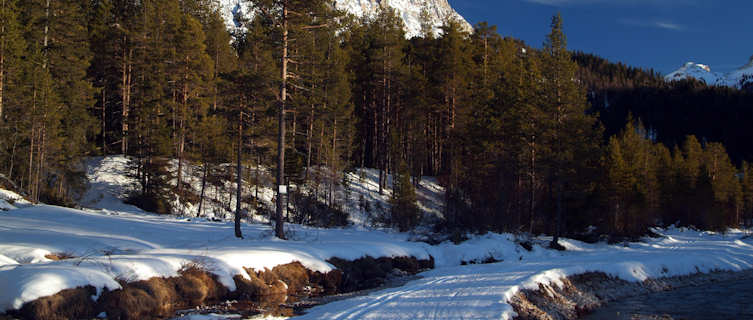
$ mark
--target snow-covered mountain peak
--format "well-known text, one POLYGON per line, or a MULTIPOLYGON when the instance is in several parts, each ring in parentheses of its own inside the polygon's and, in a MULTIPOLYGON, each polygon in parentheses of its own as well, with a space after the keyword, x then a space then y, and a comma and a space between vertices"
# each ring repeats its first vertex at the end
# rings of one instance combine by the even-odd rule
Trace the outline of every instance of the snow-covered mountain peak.
POLYGON ((720 78, 720 75, 716 73, 711 71, 711 69, 708 65, 700 64, 693 62, 686 62, 682 67, 675 71, 667 75, 665 78, 668 81, 672 81, 685 79, 690 78, 694 78, 702 81, 709 85, 716 85, 720 78))
MULTIPOLYGON (((422 10, 428 12, 431 22, 437 31, 446 19, 450 18, 454 18, 460 21, 466 31, 470 32, 473 30, 471 25, 458 13, 453 9, 447 0, 335 0, 336 7, 340 9, 360 17, 376 15, 380 7, 387 6, 396 9, 398 14, 404 21, 407 35, 405 36, 410 37, 420 35, 421 29, 421 20, 420 18, 422 10)), ((223 14, 229 26, 235 26, 234 18, 235 14, 248 15, 248 1, 242 0, 220 0, 223 14)))
POLYGON ((736 87, 741 87, 743 79, 753 79, 753 55, 746 65, 731 72, 727 73, 721 73, 713 72, 709 66, 692 62, 687 63, 677 70, 669 74, 665 78, 666 81, 675 81, 689 78, 693 78, 704 82, 708 85, 714 85, 736 87))
POLYGON ((421 22, 420 18, 422 10, 426 10, 436 31, 448 18, 454 18, 460 21, 463 25, 466 31, 471 32, 473 27, 458 13, 453 9, 447 0, 337 0, 336 3, 337 8, 354 14, 358 16, 371 16, 377 13, 378 9, 383 6, 395 8, 405 24, 406 30, 408 37, 417 36, 421 34, 421 22))

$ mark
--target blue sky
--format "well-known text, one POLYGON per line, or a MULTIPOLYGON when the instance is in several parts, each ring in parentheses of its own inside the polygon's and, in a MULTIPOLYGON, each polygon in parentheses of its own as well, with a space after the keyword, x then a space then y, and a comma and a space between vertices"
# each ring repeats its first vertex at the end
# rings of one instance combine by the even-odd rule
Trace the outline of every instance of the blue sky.
POLYGON ((687 61, 709 64, 714 71, 727 72, 745 64, 753 53, 753 0, 449 0, 452 6, 472 24, 482 21, 498 26, 498 31, 503 35, 518 38, 535 47, 540 47, 547 32, 552 14, 562 12, 569 48, 596 54, 612 61, 621 61, 633 66, 652 68, 664 74, 674 71, 687 61))

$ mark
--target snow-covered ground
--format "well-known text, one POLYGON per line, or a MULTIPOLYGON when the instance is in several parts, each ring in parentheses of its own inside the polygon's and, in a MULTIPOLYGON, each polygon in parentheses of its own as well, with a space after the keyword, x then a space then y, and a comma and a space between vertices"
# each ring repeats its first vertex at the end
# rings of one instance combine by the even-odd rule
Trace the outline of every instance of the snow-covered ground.
MULTIPOLYGON (((507 300, 523 288, 534 288, 543 283, 557 283, 562 277, 593 271, 600 271, 631 281, 712 271, 753 269, 753 240, 745 231, 735 230, 722 234, 681 229, 655 230, 664 237, 622 245, 591 244, 565 239, 561 242, 568 250, 563 252, 544 249, 547 238, 533 239, 533 251, 523 250, 514 234, 491 234, 475 236, 460 244, 444 243, 435 246, 409 241, 411 234, 363 227, 369 216, 360 209, 360 196, 373 205, 386 206, 390 191, 378 194, 377 171, 363 170, 346 175, 347 187, 336 192, 351 194, 342 198, 353 223, 350 227, 339 229, 321 229, 288 224, 289 242, 274 239, 270 225, 257 223, 243 223, 244 239, 234 239, 232 223, 204 218, 157 215, 147 213, 122 203, 123 195, 135 186, 126 171, 127 159, 120 157, 92 159, 88 175, 92 186, 81 203, 89 209, 79 210, 43 205, 33 206, 11 191, 0 190, 0 231, 0 312, 21 307, 24 303, 68 289, 86 285, 112 289, 120 288, 119 281, 136 281, 158 276, 175 276, 181 268, 190 265, 199 265, 218 275, 220 281, 230 289, 236 287, 232 277, 236 275, 247 276, 245 268, 260 270, 296 261, 313 270, 328 271, 334 267, 326 261, 333 257, 353 260, 368 255, 375 257, 413 256, 422 259, 434 257, 436 269, 420 274, 421 278, 398 288, 389 289, 312 308, 302 319, 509 319, 515 315, 507 300), (501 261, 480 265, 460 265, 463 261, 501 261), (55 256, 73 258, 53 262, 55 256)), ((417 193, 426 214, 441 215, 442 190, 434 179, 425 178, 417 193)))
MULTIPOLYGON (((78 204, 85 208, 117 212, 144 213, 141 209, 123 202, 129 195, 140 187, 134 176, 134 167, 128 158, 122 156, 93 157, 86 162, 89 187, 78 204)), ((387 175, 387 185, 382 194, 379 193, 379 170, 366 168, 345 173, 345 186, 338 177, 334 197, 348 217, 349 223, 360 226, 370 226, 376 221, 383 220, 381 216, 389 213, 389 200, 392 193, 392 177, 387 175)), ((172 201, 173 213, 187 217, 200 217, 229 220, 234 217, 234 209, 237 201, 234 178, 218 184, 207 183, 202 212, 199 214, 199 203, 192 203, 176 198, 172 201)), ((244 167, 244 184, 243 199, 258 195, 261 204, 272 210, 274 206, 273 178, 268 167, 244 167), (257 192, 257 186, 250 184, 248 178, 260 181, 257 192)), ((427 222, 442 216, 442 205, 444 197, 444 189, 434 177, 423 177, 416 190, 419 206, 427 222)), ((185 162, 182 178, 197 198, 201 191, 201 167, 185 162)), ((255 208, 246 208, 245 203, 244 208, 250 213, 249 218, 257 222, 267 222, 269 217, 257 215, 255 208)), ((235 174, 235 166, 226 164, 217 169, 231 176, 235 174)), ((169 170, 173 173, 177 172, 177 161, 171 161, 169 170)), ((314 191, 292 186, 303 193, 310 193, 314 191)), ((320 170, 312 170, 312 175, 321 174, 320 170)), ((174 186, 177 181, 171 181, 174 186)), ((0 189, 0 199, 3 196, 0 189)), ((319 189, 326 189, 325 185, 319 189)))
MULTIPOLYGON (((522 288, 535 288, 540 283, 554 282, 565 276, 592 271, 603 271, 626 280, 642 281, 648 278, 688 274, 716 270, 740 270, 753 268, 753 242, 742 230, 719 234, 686 230, 658 230, 664 237, 626 245, 587 244, 566 239, 562 242, 568 250, 564 252, 548 250, 537 244, 530 253, 517 244, 513 235, 490 234, 476 237, 459 245, 444 243, 437 246, 408 241, 409 235, 354 227, 343 229, 319 229, 290 225, 291 241, 274 240, 270 226, 243 224, 245 239, 234 239, 231 223, 129 212, 105 211, 85 211, 42 205, 0 212, 0 289, 0 310, 19 308, 24 303, 65 289, 90 284, 100 288, 119 288, 118 280, 141 280, 156 276, 175 276, 180 268, 189 264, 199 264, 216 274, 224 285, 234 289, 233 275, 245 275, 244 266, 260 270, 298 260, 312 270, 327 271, 333 268, 326 260, 332 257, 354 259, 364 256, 414 256, 420 258, 434 257, 438 268, 421 274, 422 278, 404 286, 313 308, 302 319, 464 319, 511 318, 514 313, 507 300, 522 288), (482 260, 488 257, 502 261, 494 264, 460 266, 461 261, 482 260), (52 261, 45 256, 52 254, 74 255, 72 259, 52 261)), ((533 242, 543 244, 548 240, 543 238, 533 242)))
POLYGON ((244 240, 233 238, 233 223, 112 211, 93 212, 42 205, 26 208, 0 212, 0 311, 19 308, 23 303, 67 289, 90 284, 96 287, 115 289, 120 287, 117 280, 135 281, 160 276, 175 276, 181 267, 196 263, 219 276, 219 280, 230 289, 235 289, 233 275, 247 275, 244 267, 259 270, 298 261, 311 270, 326 272, 334 267, 325 261, 334 256, 350 260, 369 255, 375 257, 411 256, 428 260, 428 250, 425 244, 407 241, 407 235, 384 232, 352 229, 315 229, 292 225, 288 227, 292 240, 284 241, 274 239, 270 226, 243 224, 244 240), (51 254, 73 256, 77 258, 52 262, 47 256, 51 254))
MULTIPOLYGON (((642 281, 647 279, 720 270, 736 271, 753 268, 753 240, 745 238, 745 233, 734 231, 725 235, 694 231, 669 230, 660 231, 665 237, 657 239, 648 239, 643 243, 632 243, 627 246, 591 245, 569 240, 562 241, 569 250, 561 253, 536 247, 531 253, 515 250, 503 249, 501 256, 505 261, 492 264, 460 266, 445 266, 420 274, 423 278, 409 283, 405 286, 377 292, 370 295, 336 302, 314 308, 299 319, 512 319, 515 313, 507 301, 522 289, 538 289, 539 284, 555 284, 564 277, 591 271, 602 271, 628 281, 642 281)), ((451 246, 445 245, 431 248, 432 254, 440 256, 448 250, 457 250, 451 246)), ((482 238, 473 240, 479 242, 475 247, 493 246, 482 238)), ((504 243, 505 239, 495 239, 504 243)))

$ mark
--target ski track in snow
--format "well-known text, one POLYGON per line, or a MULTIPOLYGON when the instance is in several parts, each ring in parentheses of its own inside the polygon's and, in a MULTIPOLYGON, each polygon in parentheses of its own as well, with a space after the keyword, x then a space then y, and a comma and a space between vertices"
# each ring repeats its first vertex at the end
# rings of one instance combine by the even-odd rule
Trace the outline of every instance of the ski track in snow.
POLYGON ((753 268, 753 247, 750 240, 739 240, 745 235, 740 231, 733 231, 726 235, 692 231, 670 230, 662 231, 667 237, 659 239, 646 239, 646 243, 631 243, 628 247, 599 244, 592 245, 570 240, 563 241, 569 251, 561 253, 545 250, 537 246, 533 253, 519 255, 523 260, 508 256, 511 260, 493 264, 447 267, 435 269, 421 274, 424 278, 409 283, 404 286, 312 308, 308 313, 296 319, 331 319, 335 320, 356 319, 512 319, 515 315, 511 306, 505 303, 521 289, 537 289, 539 284, 558 284, 561 279, 568 276, 593 271, 601 271, 628 281, 642 281, 647 279, 720 270, 740 271, 753 268))

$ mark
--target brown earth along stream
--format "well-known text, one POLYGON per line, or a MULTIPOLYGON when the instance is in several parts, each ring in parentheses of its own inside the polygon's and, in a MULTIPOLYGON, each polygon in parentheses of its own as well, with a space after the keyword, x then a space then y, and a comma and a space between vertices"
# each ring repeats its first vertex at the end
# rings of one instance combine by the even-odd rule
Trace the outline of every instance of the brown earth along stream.
POLYGON ((0 319, 9 318, 52 320, 93 318, 104 312, 108 319, 164 319, 174 316, 176 311, 204 306, 210 311, 218 310, 240 314, 246 316, 259 314, 292 315, 298 311, 294 302, 379 287, 395 275, 414 275, 423 270, 435 267, 433 259, 419 260, 413 257, 376 258, 365 257, 351 261, 335 258, 328 260, 336 269, 326 273, 310 271, 298 262, 277 266, 270 270, 258 271, 247 269, 250 278, 235 276, 236 291, 231 291, 220 283, 215 275, 197 266, 188 266, 179 271, 179 276, 121 283, 121 289, 111 291, 105 290, 95 302, 92 298, 98 290, 91 286, 65 290, 51 296, 41 298, 25 304, 18 310, 13 310, 4 315, 0 315, 0 319))

